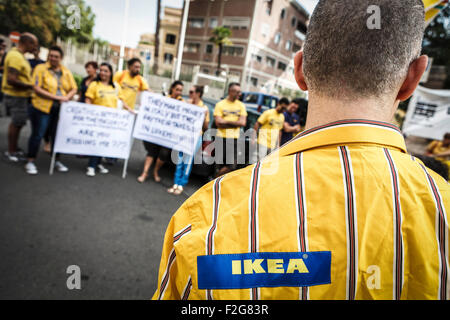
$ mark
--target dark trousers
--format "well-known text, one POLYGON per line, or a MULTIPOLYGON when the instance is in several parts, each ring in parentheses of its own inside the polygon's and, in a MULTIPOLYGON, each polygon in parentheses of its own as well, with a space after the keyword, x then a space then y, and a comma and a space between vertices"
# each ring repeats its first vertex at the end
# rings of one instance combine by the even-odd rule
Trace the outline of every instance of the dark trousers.
POLYGON ((47 114, 37 109, 32 106, 29 107, 29 116, 31 124, 32 130, 28 145, 28 158, 36 158, 39 150, 41 141, 43 138, 47 130, 48 130, 52 143, 52 153, 55 140, 57 127, 59 116, 60 108, 60 104, 55 102, 51 108, 50 114, 47 114))
POLYGON ((89 157, 88 167, 95 168, 101 163, 102 158, 100 157, 89 157))

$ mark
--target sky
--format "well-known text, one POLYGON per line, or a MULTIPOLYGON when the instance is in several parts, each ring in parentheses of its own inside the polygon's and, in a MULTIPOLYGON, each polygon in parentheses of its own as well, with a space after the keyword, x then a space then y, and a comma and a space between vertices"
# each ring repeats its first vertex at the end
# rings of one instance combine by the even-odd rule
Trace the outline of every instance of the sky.
MULTIPOLYGON (((125 0, 86 0, 86 2, 93 10, 96 15, 96 23, 94 29, 94 36, 108 41, 114 44, 120 44, 121 42, 124 18, 125 0)), ((129 22, 126 42, 126 46, 134 48, 137 46, 140 35, 144 33, 154 33, 156 28, 156 6, 157 0, 130 0, 129 22)), ((183 0, 163 0, 161 5, 178 8, 182 8, 183 0)), ((298 0, 308 11, 312 12, 318 0, 298 0)))

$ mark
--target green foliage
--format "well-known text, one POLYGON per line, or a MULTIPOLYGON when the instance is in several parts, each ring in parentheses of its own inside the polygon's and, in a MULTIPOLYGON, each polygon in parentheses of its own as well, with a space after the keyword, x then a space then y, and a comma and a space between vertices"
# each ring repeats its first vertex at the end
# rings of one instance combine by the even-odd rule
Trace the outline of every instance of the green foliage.
POLYGON ((77 43, 88 43, 94 40, 92 35, 95 22, 95 15, 90 6, 86 5, 85 0, 57 0, 56 5, 56 11, 61 20, 61 28, 58 34, 55 34, 55 39, 58 35, 63 41, 69 38, 73 38, 77 43), (74 22, 70 20, 75 13, 72 8, 75 7, 79 9, 79 29, 68 27, 74 22))
POLYGON ((81 83, 83 78, 81 75, 77 74, 74 73, 73 76, 76 83, 79 89, 81 87, 81 83))
POLYGON ((450 6, 447 6, 430 24, 425 31, 423 46, 423 53, 426 54, 434 59, 433 64, 436 65, 445 65, 446 67, 447 78, 445 86, 445 89, 450 89, 450 41, 450 6))
POLYGON ((57 13, 55 0, 48 0, 44 1, 38 0, 4 0, 0 2, 0 33, 8 35, 11 31, 26 32, 31 32, 37 36, 40 41, 40 43, 46 46, 52 44, 54 41, 54 35, 61 30, 61 20, 57 13))
POLYGON ((41 45, 46 46, 52 45, 56 42, 56 38, 59 37, 64 40, 71 38, 76 42, 81 43, 88 43, 94 40, 92 35, 95 22, 95 15, 90 7, 86 5, 85 0, 4 0, 0 0, 0 33, 8 35, 11 31, 26 32, 31 32, 37 36, 41 45), (74 15, 79 13, 79 24, 80 29, 73 28, 69 28, 70 22, 74 21, 74 15), (74 11, 68 10, 71 5, 74 11))
POLYGON ((221 26, 214 28, 212 32, 212 36, 209 40, 209 42, 211 42, 215 44, 219 48, 218 55, 218 65, 217 69, 220 70, 221 68, 221 61, 223 46, 228 45, 232 45, 230 38, 232 34, 231 30, 225 27, 221 26))

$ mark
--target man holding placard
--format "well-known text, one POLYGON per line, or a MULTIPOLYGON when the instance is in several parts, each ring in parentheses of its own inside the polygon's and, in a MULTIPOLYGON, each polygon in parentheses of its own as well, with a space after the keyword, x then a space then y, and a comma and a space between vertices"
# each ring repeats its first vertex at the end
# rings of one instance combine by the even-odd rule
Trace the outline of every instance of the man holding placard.
POLYGON ((147 81, 140 75, 141 65, 141 61, 137 58, 133 58, 128 61, 128 70, 121 71, 116 73, 114 77, 114 82, 119 84, 122 90, 123 97, 125 102, 130 108, 134 110, 138 93, 140 92, 150 90, 147 81))
MULTIPOLYGON (((34 162, 38 153, 41 141, 48 127, 53 149, 56 133, 57 125, 60 109, 60 104, 64 102, 70 101, 77 91, 77 86, 71 72, 60 63, 63 57, 63 51, 59 46, 54 46, 49 49, 48 59, 47 63, 36 66, 33 73, 34 88, 34 92, 32 96, 32 105, 29 112, 32 130, 28 146, 28 162, 25 167, 26 172, 31 175, 39 173, 34 162), (49 121, 53 117, 55 121, 49 121)), ((56 161, 55 166, 59 172, 67 172, 68 168, 59 161, 56 161)))
POLYGON ((218 171, 217 176, 221 176, 235 169, 237 164, 237 153, 238 155, 237 141, 240 136, 240 128, 245 126, 247 121, 247 112, 244 104, 239 99, 241 92, 240 84, 236 83, 230 83, 228 90, 228 97, 216 104, 214 112, 215 123, 218 129, 216 140, 216 162, 218 165, 218 171))

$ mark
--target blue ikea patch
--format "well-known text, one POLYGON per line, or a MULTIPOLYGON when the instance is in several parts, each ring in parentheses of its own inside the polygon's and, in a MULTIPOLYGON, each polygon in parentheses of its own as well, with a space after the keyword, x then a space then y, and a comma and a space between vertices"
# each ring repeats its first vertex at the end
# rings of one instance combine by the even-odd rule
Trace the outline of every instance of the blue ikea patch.
POLYGON ((320 252, 292 252, 270 253, 266 252, 256 253, 215 255, 201 256, 197 257, 198 285, 199 289, 244 289, 260 287, 298 287, 313 286, 331 283, 331 251, 324 251, 320 252))

